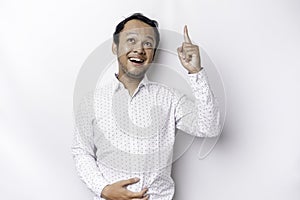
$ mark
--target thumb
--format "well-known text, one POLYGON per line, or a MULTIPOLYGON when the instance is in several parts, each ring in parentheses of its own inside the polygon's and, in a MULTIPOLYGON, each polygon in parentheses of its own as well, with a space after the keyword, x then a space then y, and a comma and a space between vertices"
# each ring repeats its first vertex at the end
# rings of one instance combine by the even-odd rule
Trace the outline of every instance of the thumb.
POLYGON ((178 47, 177 49, 178 57, 181 59, 183 59, 183 52, 182 47, 178 47))

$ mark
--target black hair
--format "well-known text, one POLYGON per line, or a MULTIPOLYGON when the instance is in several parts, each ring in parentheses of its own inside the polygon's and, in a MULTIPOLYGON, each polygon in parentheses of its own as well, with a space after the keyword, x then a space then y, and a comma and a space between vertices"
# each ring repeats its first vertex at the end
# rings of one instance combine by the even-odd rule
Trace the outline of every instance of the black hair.
POLYGON ((160 40, 160 35, 158 29, 158 22, 154 20, 150 19, 142 14, 140 13, 135 13, 121 21, 116 27, 115 31, 113 35, 113 39, 115 44, 118 46, 119 42, 119 33, 123 30, 126 23, 131 20, 139 20, 147 24, 152 27, 153 27, 155 34, 156 43, 155 50, 155 52, 157 48, 160 40))

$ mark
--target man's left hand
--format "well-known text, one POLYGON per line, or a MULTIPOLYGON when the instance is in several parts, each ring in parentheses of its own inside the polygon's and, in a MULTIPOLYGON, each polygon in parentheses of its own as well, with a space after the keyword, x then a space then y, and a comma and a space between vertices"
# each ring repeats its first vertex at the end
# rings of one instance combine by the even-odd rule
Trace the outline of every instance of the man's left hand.
POLYGON ((192 44, 191 40, 188 34, 187 26, 185 26, 184 29, 184 42, 183 42, 181 47, 177 48, 178 55, 182 65, 187 69, 189 73, 197 73, 202 69, 201 65, 201 61, 200 57, 199 48, 197 45, 192 44))

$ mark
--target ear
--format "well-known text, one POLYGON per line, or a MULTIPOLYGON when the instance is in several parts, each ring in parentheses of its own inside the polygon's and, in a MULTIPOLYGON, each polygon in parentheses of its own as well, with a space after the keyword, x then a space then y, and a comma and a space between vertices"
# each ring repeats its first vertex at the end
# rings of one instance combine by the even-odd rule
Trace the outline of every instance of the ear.
POLYGON ((113 42, 112 46, 112 50, 113 54, 117 55, 117 45, 113 42))

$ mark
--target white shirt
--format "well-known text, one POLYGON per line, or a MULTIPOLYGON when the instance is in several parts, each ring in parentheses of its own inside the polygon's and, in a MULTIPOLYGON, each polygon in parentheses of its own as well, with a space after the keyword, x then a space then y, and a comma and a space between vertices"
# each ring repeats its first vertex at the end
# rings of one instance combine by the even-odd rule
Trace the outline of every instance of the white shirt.
POLYGON ((189 134, 199 137, 214 137, 220 133, 220 115, 216 100, 210 88, 204 68, 198 74, 188 74, 190 83, 196 102, 191 101, 183 94, 162 84, 149 81, 145 75, 132 96, 120 81, 116 78, 110 83, 102 87, 97 88, 94 93, 84 98, 75 117, 75 127, 74 142, 72 146, 72 152, 80 178, 95 195, 95 200, 104 199, 100 197, 103 188, 107 185, 121 180, 138 177, 140 181, 126 187, 136 193, 147 187, 150 200, 169 200, 173 198, 175 185, 171 175, 173 148, 175 140, 175 129, 180 129, 189 134))

